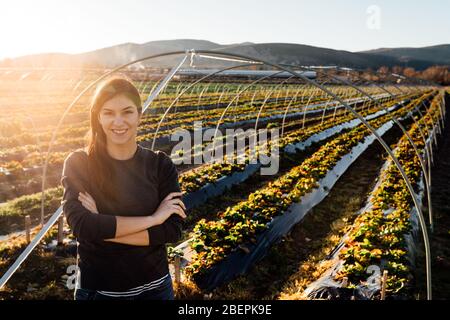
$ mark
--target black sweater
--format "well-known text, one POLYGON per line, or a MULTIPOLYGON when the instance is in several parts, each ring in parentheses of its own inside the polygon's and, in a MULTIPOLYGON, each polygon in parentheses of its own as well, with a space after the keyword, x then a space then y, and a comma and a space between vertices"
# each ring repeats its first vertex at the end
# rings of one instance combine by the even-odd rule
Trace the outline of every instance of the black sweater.
POLYGON ((61 182, 64 187, 63 203, 63 211, 71 228, 79 243, 78 248, 79 259, 78 264, 81 274, 81 288, 98 290, 117 291, 124 291, 150 282, 160 278, 168 273, 168 264, 165 244, 177 242, 181 237, 182 218, 175 214, 170 217, 162 224, 148 228, 150 246, 135 246, 104 241, 115 237, 116 225, 116 216, 144 216, 153 214, 163 199, 171 192, 180 191, 177 170, 169 157, 162 152, 154 152, 139 145, 132 159, 124 160, 118 160, 108 156, 114 167, 116 175, 116 180, 117 199, 106 199, 90 179, 90 167, 87 154, 81 149, 73 152, 65 159, 61 182), (78 193, 85 190, 94 198, 99 214, 92 213, 84 207, 78 199, 78 193))

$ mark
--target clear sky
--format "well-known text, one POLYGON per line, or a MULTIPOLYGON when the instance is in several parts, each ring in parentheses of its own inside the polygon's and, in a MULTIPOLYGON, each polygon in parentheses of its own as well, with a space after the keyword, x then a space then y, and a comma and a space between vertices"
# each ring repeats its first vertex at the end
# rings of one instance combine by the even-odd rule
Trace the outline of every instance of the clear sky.
POLYGON ((305 0, 163 0, 1 0, 0 5, 0 58, 47 52, 79 53, 126 42, 144 43, 149 41, 186 38, 208 40, 223 44, 229 44, 247 41, 259 43, 270 42, 287 42, 354 51, 378 48, 407 46, 416 47, 450 43, 450 0, 317 0, 313 1, 305 0))

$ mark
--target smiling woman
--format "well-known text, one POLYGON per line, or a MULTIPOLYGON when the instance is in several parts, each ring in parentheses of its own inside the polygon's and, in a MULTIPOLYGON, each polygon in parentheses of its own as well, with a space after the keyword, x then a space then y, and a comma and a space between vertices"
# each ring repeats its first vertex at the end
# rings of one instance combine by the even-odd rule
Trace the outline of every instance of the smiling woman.
POLYGON ((177 170, 168 156, 161 152, 154 152, 140 146, 136 143, 137 128, 141 117, 141 103, 138 91, 127 79, 113 78, 100 85, 94 96, 90 114, 90 129, 87 149, 74 151, 65 160, 61 182, 64 186, 63 209, 72 230, 78 241, 78 272, 75 295, 75 299, 173 299, 173 289, 169 272, 165 244, 178 241, 181 236, 182 218, 186 217, 179 187, 177 170))
MULTIPOLYGON (((141 112, 131 100, 124 94, 116 96, 105 103, 102 108, 99 117, 99 121, 105 133, 112 142, 115 142, 110 146, 119 146, 129 141, 132 136, 136 134, 137 124, 139 123, 141 112)), ((114 151, 112 148, 109 153, 114 151)))
POLYGON ((115 193, 115 187, 110 183, 105 183, 111 179, 112 164, 108 161, 108 154, 119 160, 125 160, 136 152, 137 145, 135 139, 142 111, 140 95, 138 91, 131 82, 121 78, 112 78, 100 85, 97 89, 94 95, 90 111, 90 130, 88 134, 88 153, 92 155, 94 168, 93 172, 94 178, 107 197, 114 197, 115 193))

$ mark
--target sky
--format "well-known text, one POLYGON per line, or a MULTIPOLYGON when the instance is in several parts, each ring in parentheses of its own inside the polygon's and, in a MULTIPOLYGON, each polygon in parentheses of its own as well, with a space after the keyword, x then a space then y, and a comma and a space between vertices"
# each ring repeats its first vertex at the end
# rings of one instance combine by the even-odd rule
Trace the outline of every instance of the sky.
POLYGON ((224 44, 245 42, 264 43, 273 42, 296 43, 342 50, 357 51, 386 47, 419 47, 450 43, 450 0, 436 0, 421 1, 409 0, 271 0, 167 0, 161 1, 145 0, 1 0, 0 5, 0 59, 38 53, 51 52, 80 53, 127 42, 142 43, 158 40, 185 39, 202 39, 224 44))

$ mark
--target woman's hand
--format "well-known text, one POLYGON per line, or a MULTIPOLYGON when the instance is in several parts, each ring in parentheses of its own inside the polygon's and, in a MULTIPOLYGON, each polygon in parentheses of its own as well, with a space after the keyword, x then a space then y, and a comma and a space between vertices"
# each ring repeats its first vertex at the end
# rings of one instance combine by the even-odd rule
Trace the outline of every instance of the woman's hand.
POLYGON ((80 192, 78 198, 78 199, 86 209, 88 209, 91 213, 95 213, 98 214, 98 210, 97 209, 96 204, 92 196, 86 192, 80 192))
POLYGON ((183 218, 183 219, 187 217, 184 211, 186 208, 184 204, 180 198, 183 194, 182 192, 173 192, 166 196, 160 204, 158 208, 152 216, 155 220, 157 225, 163 223, 173 214, 177 214, 183 218))

